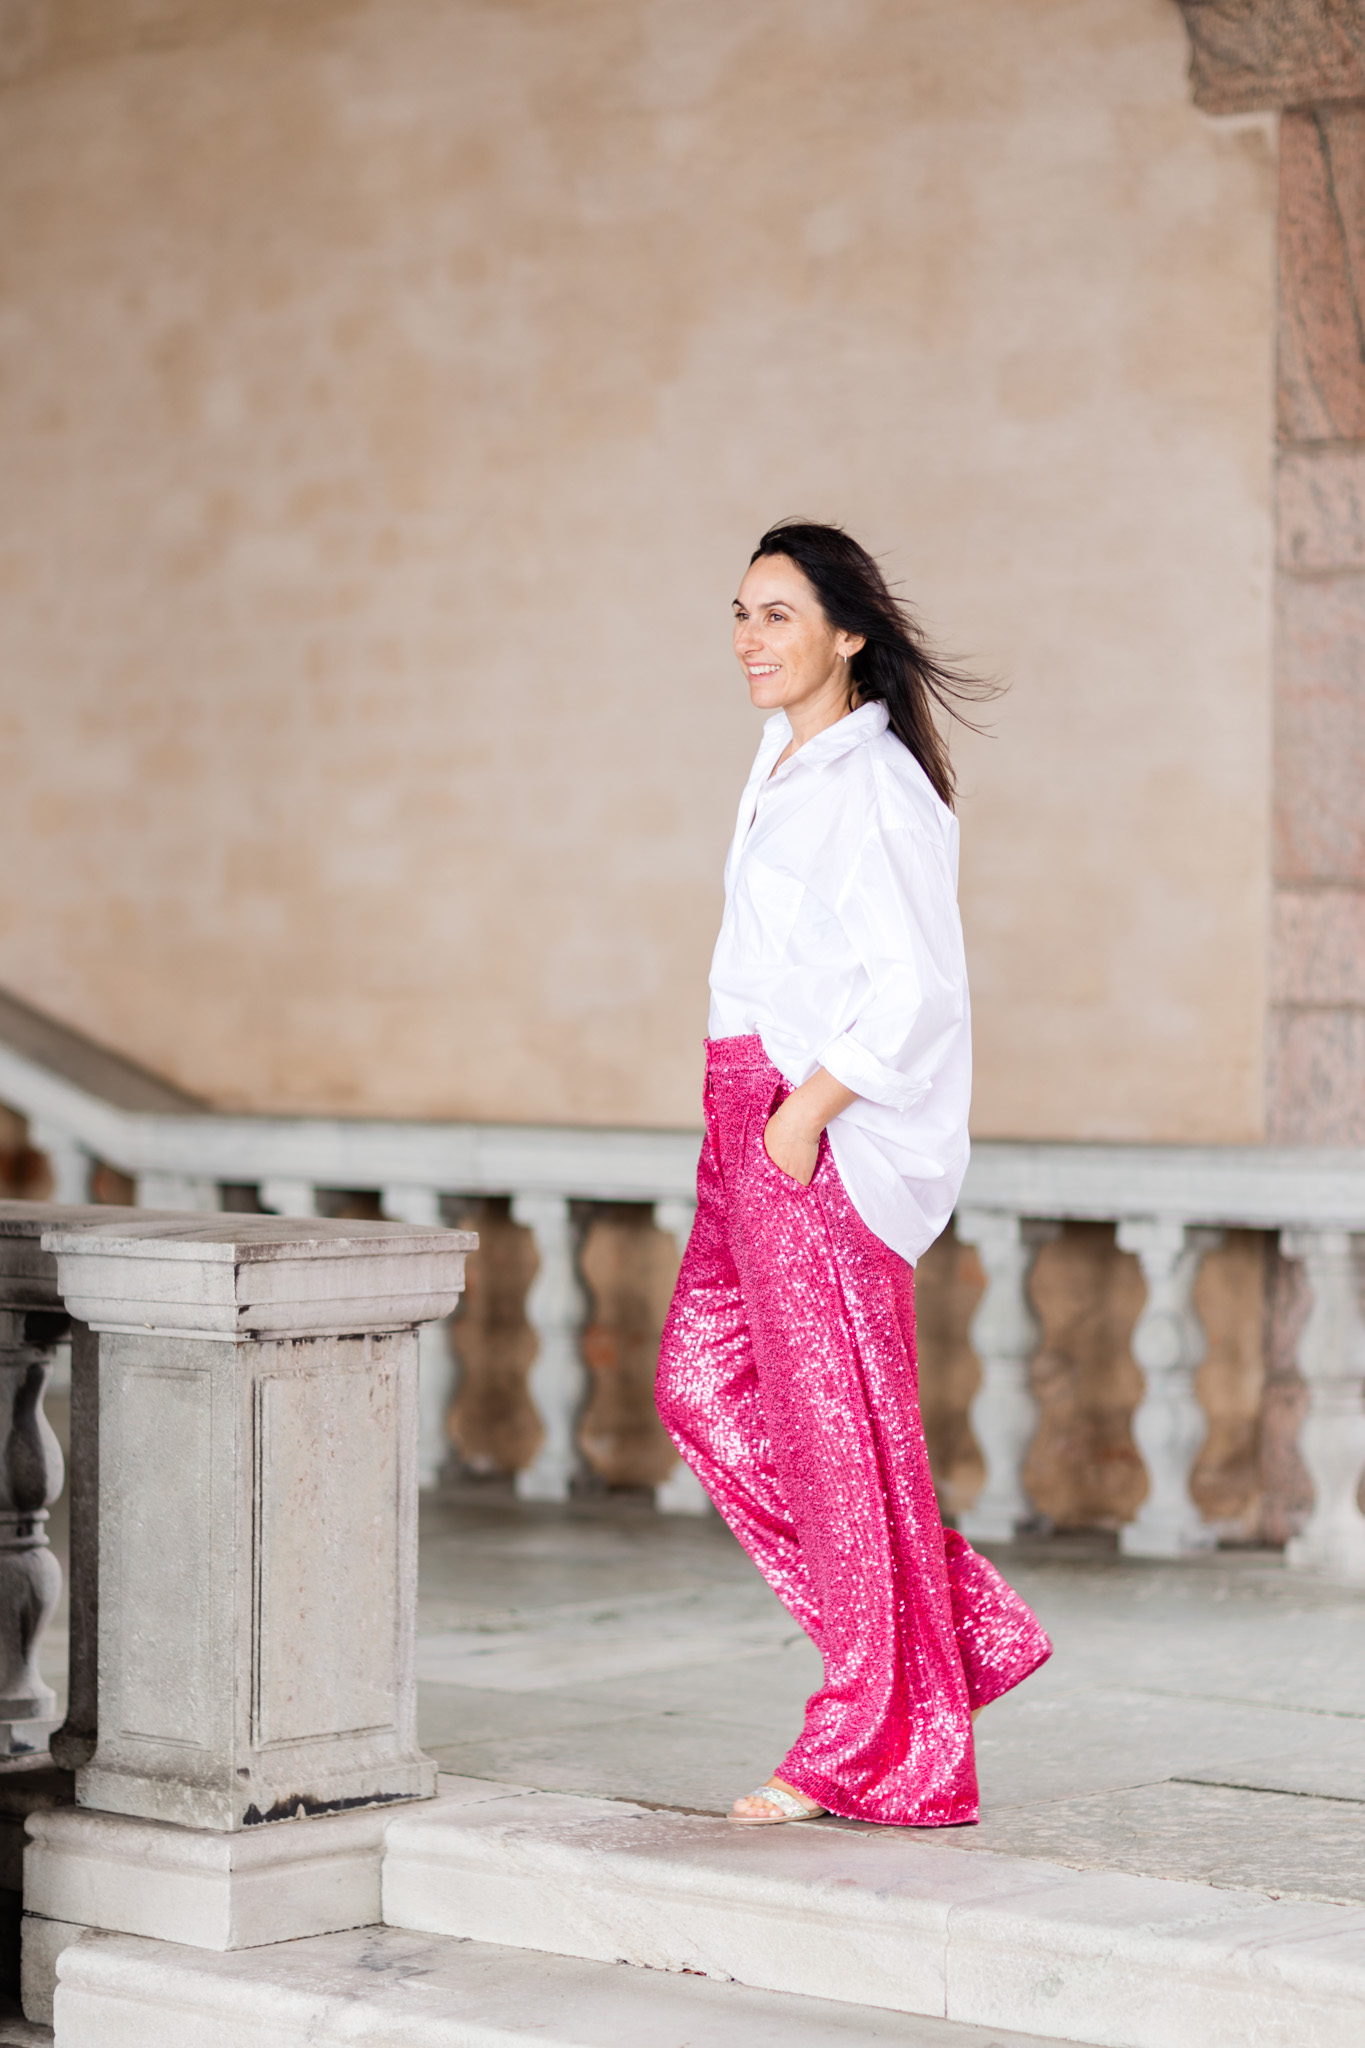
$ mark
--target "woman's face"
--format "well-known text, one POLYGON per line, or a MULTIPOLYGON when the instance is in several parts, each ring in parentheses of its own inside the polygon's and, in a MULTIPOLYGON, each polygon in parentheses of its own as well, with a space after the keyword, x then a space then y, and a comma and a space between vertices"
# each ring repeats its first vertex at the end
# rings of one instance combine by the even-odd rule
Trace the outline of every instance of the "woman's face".
POLYGON ((833 628, 822 610, 816 592, 798 565, 786 556, 764 556, 749 567, 734 603, 734 651, 746 676, 753 705, 766 710, 788 710, 810 704, 830 689, 849 690, 843 656, 851 656, 863 641, 833 628))

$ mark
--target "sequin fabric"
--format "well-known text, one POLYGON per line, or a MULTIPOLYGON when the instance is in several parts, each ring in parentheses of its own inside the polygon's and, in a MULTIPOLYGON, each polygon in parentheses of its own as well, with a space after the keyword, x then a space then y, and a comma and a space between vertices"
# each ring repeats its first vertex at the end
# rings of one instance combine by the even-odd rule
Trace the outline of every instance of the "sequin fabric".
POLYGON ((772 1163, 762 1139, 766 1122, 788 1089, 756 1036, 709 1041, 698 1209, 661 1345, 657 1400, 664 1424, 729 1525, 823 1657, 824 1682, 808 1703, 803 1730, 775 1774, 838 1816, 887 1824, 935 1826, 972 1822, 979 1816, 970 1711, 1010 1689, 1044 1661, 1052 1648, 1033 1614, 989 1562, 940 1522, 918 1404, 912 1268, 873 1234, 852 1207, 823 1140, 814 1180, 804 1189, 772 1163))

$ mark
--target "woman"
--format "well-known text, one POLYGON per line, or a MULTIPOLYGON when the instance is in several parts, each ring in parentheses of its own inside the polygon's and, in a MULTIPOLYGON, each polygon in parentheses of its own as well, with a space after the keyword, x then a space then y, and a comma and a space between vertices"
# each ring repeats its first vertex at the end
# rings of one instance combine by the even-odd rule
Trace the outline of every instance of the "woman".
POLYGON ((713 961, 699 1205, 662 1343, 657 1394, 664 1424, 737 1536, 824 1657, 824 1677, 795 1745, 762 1789, 737 1801, 730 1818, 752 1826, 833 1815, 888 1824, 952 1825, 978 1818, 972 1714, 1042 1664, 1051 1647, 1028 1607, 937 1513, 918 1406, 912 1264, 948 1224, 966 1165, 970 1067, 969 1009, 956 896, 957 835, 949 760, 931 712, 982 690, 929 655, 870 555, 836 527, 790 521, 763 535, 735 601, 734 645, 755 705, 771 710, 743 798, 725 873, 726 909, 713 961))

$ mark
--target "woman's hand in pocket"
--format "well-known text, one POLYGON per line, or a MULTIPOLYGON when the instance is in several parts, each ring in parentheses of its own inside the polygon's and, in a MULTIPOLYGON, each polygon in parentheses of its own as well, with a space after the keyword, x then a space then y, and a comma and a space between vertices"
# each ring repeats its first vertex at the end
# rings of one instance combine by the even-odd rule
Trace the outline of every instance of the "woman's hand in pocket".
POLYGON ((786 1097, 766 1123, 763 1142, 773 1165, 802 1187, 809 1187, 818 1165, 820 1138, 828 1122, 856 1100, 856 1093, 834 1079, 825 1069, 818 1067, 813 1075, 786 1097))
POLYGON ((782 1173, 803 1187, 809 1187, 818 1163, 821 1126, 812 1127, 801 1115, 801 1107, 795 1094, 782 1102, 767 1123, 764 1133, 764 1144, 770 1160, 782 1173))

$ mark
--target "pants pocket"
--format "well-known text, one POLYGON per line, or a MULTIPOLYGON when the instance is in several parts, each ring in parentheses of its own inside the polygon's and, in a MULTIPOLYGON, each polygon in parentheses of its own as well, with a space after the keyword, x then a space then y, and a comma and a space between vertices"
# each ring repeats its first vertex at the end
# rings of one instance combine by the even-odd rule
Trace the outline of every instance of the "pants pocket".
MULTIPOLYGON (((763 1168, 778 1184, 803 1196, 810 1192, 810 1185, 801 1183, 778 1166, 768 1151, 766 1143, 766 1127, 773 1114, 792 1091, 784 1078, 780 1078, 760 1115, 756 1120, 757 1146, 763 1168)), ((817 1173, 823 1153, 824 1142, 822 1133, 821 1147, 817 1157, 817 1173)))

